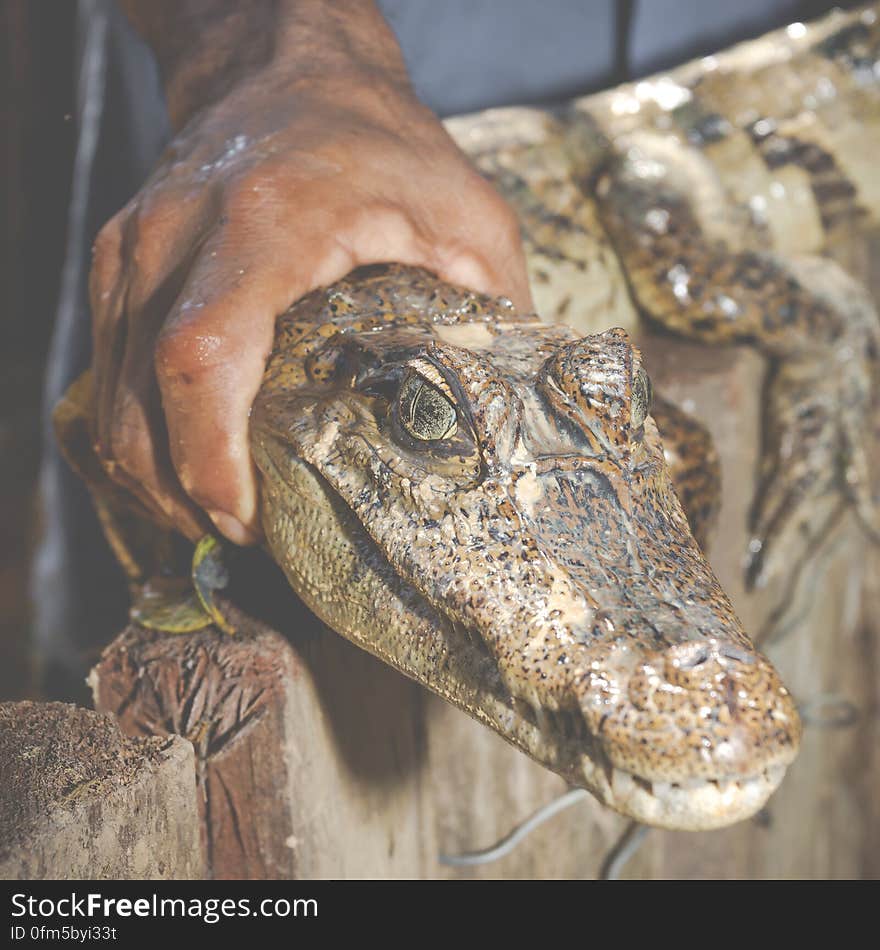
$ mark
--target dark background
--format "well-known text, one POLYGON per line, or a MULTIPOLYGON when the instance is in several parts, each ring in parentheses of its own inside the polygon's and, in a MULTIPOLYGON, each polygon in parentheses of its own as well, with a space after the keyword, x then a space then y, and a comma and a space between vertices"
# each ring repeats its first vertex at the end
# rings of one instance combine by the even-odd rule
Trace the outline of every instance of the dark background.
POLYGON ((0 254, 0 288, 3 311, 0 323, 0 699, 12 699, 34 694, 35 683, 28 650, 28 580, 30 556, 40 528, 35 489, 39 462, 41 393, 44 360, 54 319, 64 247, 66 217, 75 140, 74 103, 75 1, 0 0, 0 109, 2 113, 2 156, 0 162, 0 223, 3 239, 0 254))

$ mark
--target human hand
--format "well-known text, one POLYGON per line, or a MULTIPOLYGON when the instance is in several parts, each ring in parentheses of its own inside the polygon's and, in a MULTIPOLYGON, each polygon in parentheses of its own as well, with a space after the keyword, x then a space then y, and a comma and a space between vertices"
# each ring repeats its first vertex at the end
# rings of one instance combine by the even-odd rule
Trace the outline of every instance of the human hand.
POLYGON ((517 221, 509 208, 459 151, 434 115, 416 100, 397 57, 389 69, 354 59, 327 71, 274 62, 239 79, 222 96, 197 113, 180 132, 143 188, 101 231, 96 242, 91 280, 96 398, 95 440, 98 452, 116 480, 128 487, 155 513, 193 539, 206 532, 205 511, 217 529, 234 542, 247 543, 259 538, 257 486, 248 443, 248 417, 272 344, 275 317, 310 290, 331 283, 361 264, 389 261, 427 267, 452 282, 511 299, 525 309, 531 304, 517 221))

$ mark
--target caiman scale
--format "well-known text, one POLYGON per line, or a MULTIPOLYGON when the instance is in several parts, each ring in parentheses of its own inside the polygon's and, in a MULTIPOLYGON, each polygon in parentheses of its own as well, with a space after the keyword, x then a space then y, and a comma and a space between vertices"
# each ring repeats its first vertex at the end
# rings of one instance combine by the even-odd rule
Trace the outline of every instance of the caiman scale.
MULTIPOLYGON (((553 325, 494 300, 442 283, 428 273, 392 264, 363 269, 297 303, 278 319, 274 350, 252 413, 251 444, 262 479, 262 515, 268 548, 306 604, 333 629, 466 711, 537 760, 622 813, 649 824, 682 829, 714 828, 752 815, 775 789, 798 749, 801 728, 794 702, 768 660, 751 644, 694 537, 705 530, 713 472, 705 437, 679 411, 653 398, 639 352, 624 329, 645 317, 679 335, 709 344, 755 345, 769 360, 767 418, 750 569, 752 581, 789 568, 770 557, 784 532, 809 554, 828 519, 851 510, 876 533, 867 451, 876 399, 877 316, 865 291, 822 254, 834 229, 873 221, 880 199, 873 162, 880 149, 880 38, 874 9, 782 32, 659 78, 569 104, 559 110, 498 110, 449 122, 450 131, 519 211, 539 313, 553 325)), ((61 412, 62 432, 82 468, 82 439, 70 412, 61 412)))

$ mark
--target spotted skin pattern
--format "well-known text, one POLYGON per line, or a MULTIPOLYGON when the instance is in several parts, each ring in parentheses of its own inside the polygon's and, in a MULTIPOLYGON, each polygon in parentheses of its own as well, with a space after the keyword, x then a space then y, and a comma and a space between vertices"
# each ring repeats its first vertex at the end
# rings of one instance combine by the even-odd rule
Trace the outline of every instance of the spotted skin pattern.
POLYGON ((606 224, 619 249, 638 300, 650 316, 677 332, 708 343, 750 343, 764 352, 771 362, 766 390, 767 417, 760 489, 752 521, 755 555, 748 572, 751 583, 760 583, 775 546, 792 534, 815 546, 823 519, 816 517, 816 507, 832 504, 842 491, 853 495, 857 509, 874 522, 869 482, 851 478, 865 453, 875 401, 876 356, 880 330, 875 309, 864 290, 832 261, 815 258, 781 258, 770 253, 747 250, 733 254, 723 242, 713 243, 700 227, 680 194, 640 175, 630 179, 631 161, 643 162, 644 151, 635 150, 613 172, 614 205, 606 208, 606 224), (651 215, 661 209, 666 215, 661 233, 651 226, 651 215))
POLYGON ((446 285, 426 273, 392 265, 360 272, 304 299, 279 320, 276 347, 251 419, 254 455, 264 477, 263 519, 270 547, 297 592, 330 626, 489 724, 533 756, 632 817, 671 827, 700 828, 729 823, 760 807, 795 754, 801 728, 791 699, 769 662, 754 650, 695 541, 671 484, 656 426, 650 416, 633 424, 633 387, 641 373, 641 355, 620 328, 579 339, 572 330, 516 314, 507 304, 446 285), (425 362, 434 367, 454 400, 458 423, 451 438, 417 444, 398 423, 403 379, 425 362), (340 551, 338 538, 347 536, 352 552, 340 551))

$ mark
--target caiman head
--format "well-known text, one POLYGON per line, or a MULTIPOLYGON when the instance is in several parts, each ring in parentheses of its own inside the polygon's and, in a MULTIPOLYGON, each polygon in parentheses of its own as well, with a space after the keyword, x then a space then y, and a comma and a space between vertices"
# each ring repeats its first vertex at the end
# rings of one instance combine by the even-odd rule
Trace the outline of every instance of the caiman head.
POLYGON ((671 485, 658 432, 650 415, 650 383, 624 330, 577 339, 571 330, 517 314, 505 303, 445 285, 424 272, 391 266, 359 271, 333 287, 310 295, 279 319, 275 347, 252 417, 252 446, 263 477, 263 521, 269 545, 299 595, 328 625, 485 723, 536 759, 617 810, 642 822, 679 829, 707 829, 748 817, 766 801, 796 753, 801 727, 792 699, 769 662, 754 649, 695 541, 671 485))

